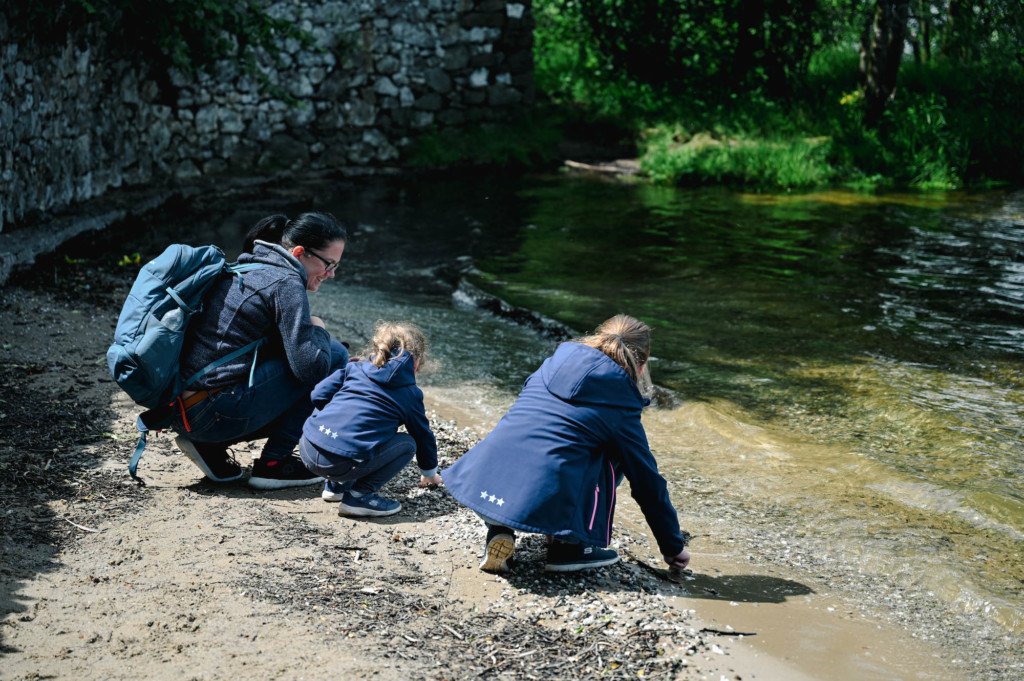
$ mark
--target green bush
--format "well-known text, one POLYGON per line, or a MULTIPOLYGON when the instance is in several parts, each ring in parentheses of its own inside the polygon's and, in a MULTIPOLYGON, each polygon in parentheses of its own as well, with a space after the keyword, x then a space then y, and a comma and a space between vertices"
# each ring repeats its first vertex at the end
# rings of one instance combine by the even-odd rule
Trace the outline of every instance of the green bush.
POLYGON ((842 114, 833 118, 835 162, 850 181, 884 177, 887 183, 934 189, 948 189, 998 182, 1024 182, 1024 167, 1017 151, 1024 145, 1024 123, 1021 116, 1019 94, 1024 86, 1024 77, 1013 69, 973 68, 936 63, 921 66, 911 65, 904 69, 896 96, 885 112, 882 122, 877 128, 866 128, 858 101, 847 102, 842 114))

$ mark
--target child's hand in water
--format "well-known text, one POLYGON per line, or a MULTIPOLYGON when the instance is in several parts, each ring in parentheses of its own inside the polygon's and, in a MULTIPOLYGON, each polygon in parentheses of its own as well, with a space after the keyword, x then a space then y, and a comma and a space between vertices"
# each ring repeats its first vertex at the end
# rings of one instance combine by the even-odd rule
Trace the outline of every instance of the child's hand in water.
POLYGON ((425 477, 421 475, 419 487, 436 487, 444 484, 441 475, 438 473, 430 477, 425 477))
POLYGON ((664 559, 671 569, 683 570, 687 567, 691 557, 685 549, 675 556, 664 556, 664 559))

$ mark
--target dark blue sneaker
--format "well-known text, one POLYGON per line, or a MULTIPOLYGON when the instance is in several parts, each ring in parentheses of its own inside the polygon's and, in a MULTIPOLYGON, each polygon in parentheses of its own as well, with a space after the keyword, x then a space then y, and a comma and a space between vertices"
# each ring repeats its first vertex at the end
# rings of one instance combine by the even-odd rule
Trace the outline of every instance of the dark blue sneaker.
POLYGON ((343 494, 339 510, 339 515, 358 517, 368 517, 389 516, 398 513, 402 507, 399 502, 381 497, 375 493, 370 493, 357 497, 348 491, 343 494))
POLYGON ((619 555, 613 550, 598 547, 581 543, 571 544, 555 540, 548 548, 547 558, 544 570, 558 572, 569 572, 612 565, 619 561, 619 555))
POLYGON ((325 482, 324 489, 321 496, 324 501, 329 502, 342 502, 345 493, 353 486, 354 481, 344 482, 338 482, 328 479, 325 482))
POLYGON ((254 462, 248 484, 253 488, 265 490, 275 490, 318 483, 323 479, 308 470, 297 456, 292 455, 283 459, 271 459, 261 458, 254 462))

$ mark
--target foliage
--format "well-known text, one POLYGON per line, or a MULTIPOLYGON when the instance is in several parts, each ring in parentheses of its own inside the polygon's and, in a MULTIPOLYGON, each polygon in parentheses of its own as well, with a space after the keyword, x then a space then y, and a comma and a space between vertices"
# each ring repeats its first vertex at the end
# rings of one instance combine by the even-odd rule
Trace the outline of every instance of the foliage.
POLYGON ((259 55, 275 58, 280 54, 282 40, 289 38, 311 46, 312 37, 288 21, 271 16, 257 0, 29 0, 21 8, 12 10, 14 22, 42 42, 62 42, 69 33, 87 25, 98 25, 114 39, 109 42, 129 58, 152 67, 155 76, 173 66, 185 72, 191 72, 225 59, 242 67, 246 72, 258 74, 257 64, 259 55))
POLYGON ((1024 182, 1024 163, 1018 158, 1024 137, 1024 15, 1019 0, 910 2, 906 54, 898 73, 895 93, 876 122, 866 116, 861 57, 863 43, 877 0, 717 0, 710 2, 679 0, 536 0, 536 83, 544 98, 592 119, 611 119, 631 130, 645 151, 642 165, 654 180, 669 183, 724 183, 766 188, 800 187, 829 182, 898 184, 939 189, 996 181, 1024 182), (744 11, 764 20, 755 31, 754 52, 740 50, 744 11), (746 69, 728 60, 738 50, 745 55, 746 69), (804 25, 791 27, 796 16, 804 25))
MULTIPOLYGON (((646 0, 571 0, 557 4, 555 11, 566 25, 572 25, 609 67, 637 82, 677 90, 695 87, 717 90, 758 86, 777 93, 785 90, 794 77, 806 69, 811 46, 813 0, 646 0)), ((550 14, 555 3, 535 3, 550 14)))
POLYGON ((948 65, 919 65, 905 70, 900 93, 887 109, 879 126, 872 128, 862 125, 862 111, 855 100, 847 104, 845 114, 835 121, 835 144, 839 163, 865 176, 884 176, 897 183, 927 188, 952 188, 998 180, 1024 182, 1024 165, 1017 152, 1024 143, 1024 122, 1018 93, 1024 88, 1024 72, 1013 69, 1000 70, 987 67, 955 67, 948 65))

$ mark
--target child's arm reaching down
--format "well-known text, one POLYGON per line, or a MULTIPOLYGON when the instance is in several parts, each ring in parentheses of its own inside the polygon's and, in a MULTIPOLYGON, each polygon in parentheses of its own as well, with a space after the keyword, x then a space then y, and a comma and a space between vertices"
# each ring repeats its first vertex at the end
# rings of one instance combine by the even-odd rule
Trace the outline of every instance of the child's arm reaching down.
POLYGON ((416 458, 421 473, 420 487, 435 487, 444 483, 437 468, 438 463, 436 441, 423 405, 423 393, 418 387, 413 386, 410 391, 414 399, 410 400, 405 416, 404 423, 409 433, 414 439, 417 445, 416 458))
POLYGON ((440 473, 436 473, 430 477, 421 476, 419 485, 421 488, 426 487, 436 487, 444 484, 440 473))

